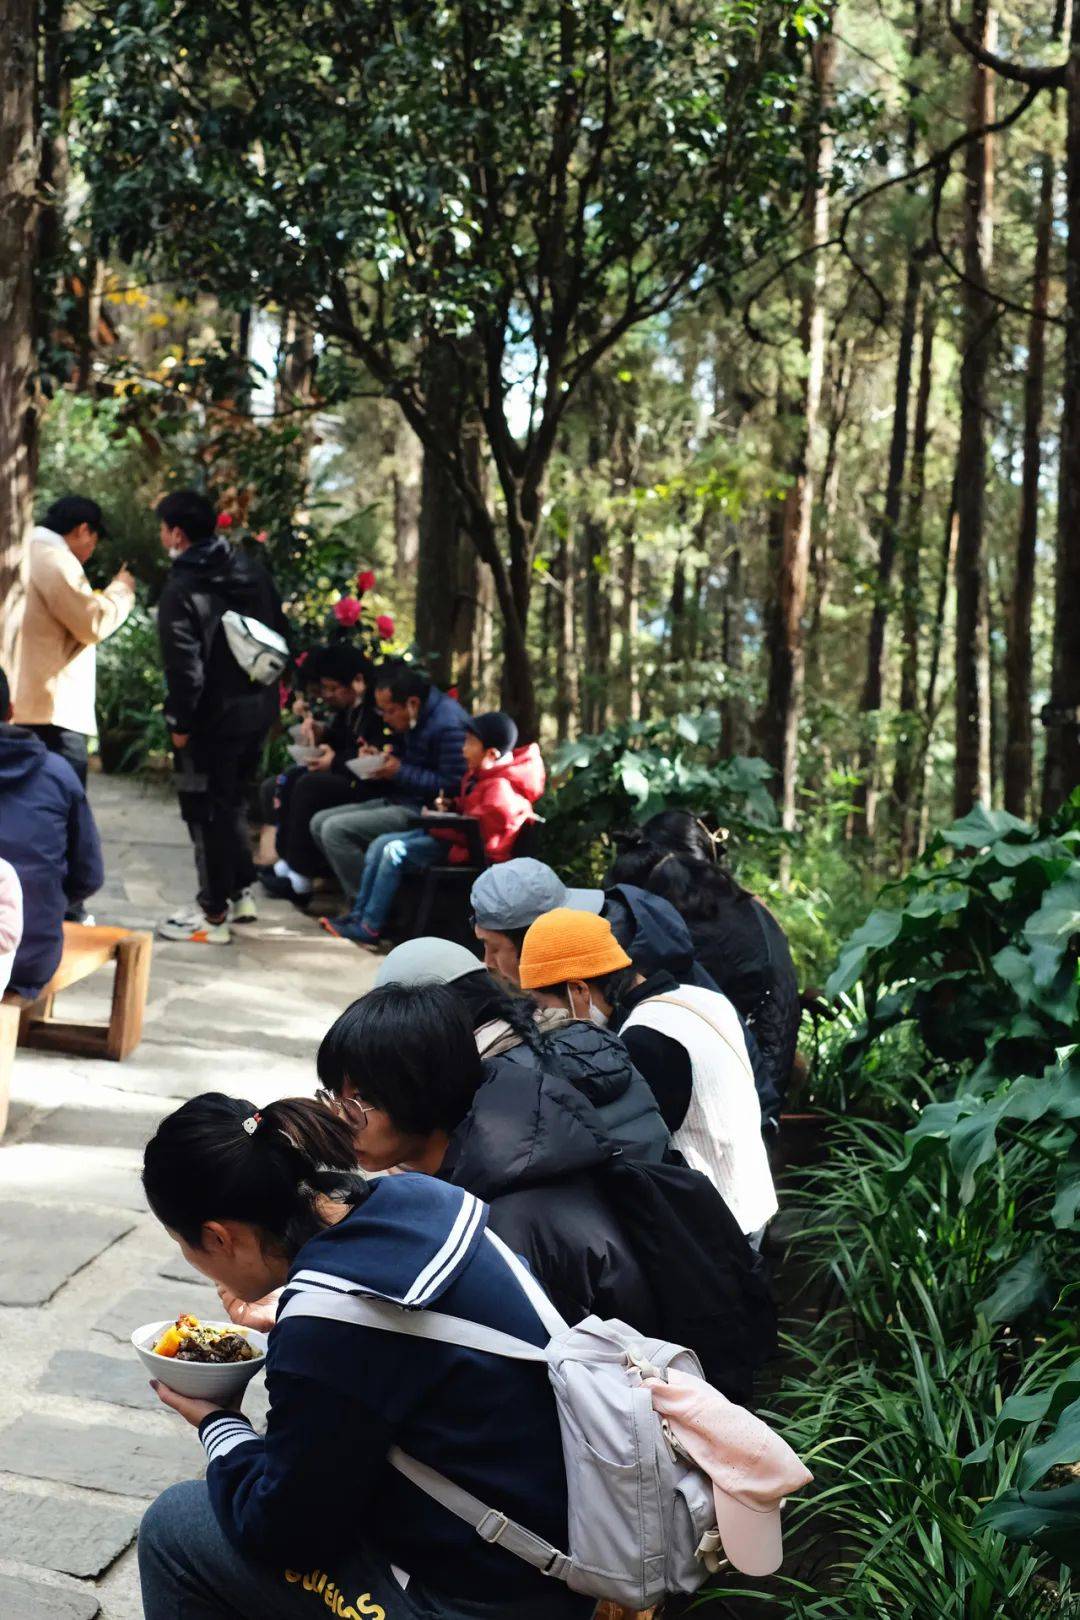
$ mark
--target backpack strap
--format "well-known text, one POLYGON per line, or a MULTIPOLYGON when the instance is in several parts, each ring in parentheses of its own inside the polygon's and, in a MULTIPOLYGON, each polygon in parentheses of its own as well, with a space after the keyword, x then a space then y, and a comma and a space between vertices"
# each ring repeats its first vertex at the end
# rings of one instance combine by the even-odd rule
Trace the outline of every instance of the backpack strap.
POLYGON ((567 1334, 569 1327, 533 1274, 509 1247, 488 1225, 484 1235, 501 1256, 552 1339, 567 1334))
POLYGON ((279 1323, 291 1316, 308 1316, 350 1323, 382 1331, 451 1344, 512 1359, 544 1363, 547 1359, 546 1350, 510 1335, 468 1320, 424 1309, 410 1310, 363 1294, 338 1294, 298 1284, 277 1315, 279 1323))
POLYGON ((647 999, 641 1006, 646 1006, 650 1003, 664 1003, 680 1007, 693 1013, 708 1025, 711 1030, 721 1039, 753 1081, 753 1070, 745 1050, 741 1053, 721 1026, 707 1013, 691 1002, 670 993, 662 993, 647 999))
POLYGON ((398 1447, 393 1447, 386 1456, 392 1466, 415 1486, 455 1516, 465 1522, 487 1543, 496 1544, 529 1564, 541 1573, 557 1579, 565 1579, 572 1566, 571 1558, 543 1538, 536 1535, 500 1511, 491 1507, 437 1471, 413 1458, 398 1447))

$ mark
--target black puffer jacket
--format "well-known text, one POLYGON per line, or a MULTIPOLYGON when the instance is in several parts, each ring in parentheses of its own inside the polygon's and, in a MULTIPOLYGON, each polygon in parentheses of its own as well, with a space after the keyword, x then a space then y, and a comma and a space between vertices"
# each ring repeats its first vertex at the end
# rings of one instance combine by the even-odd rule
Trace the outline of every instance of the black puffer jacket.
POLYGON ((604 1167, 618 1154, 597 1113, 582 1093, 551 1066, 507 1063, 504 1058, 488 1066, 489 1078, 476 1094, 469 1114, 454 1133, 439 1175, 490 1203, 492 1229, 524 1258, 571 1324, 591 1313, 619 1318, 649 1335, 661 1332, 651 1291, 626 1236, 600 1188, 604 1167))
POLYGON ((221 616, 228 608, 254 618, 285 636, 288 629, 277 590, 267 570, 221 536, 189 548, 173 562, 158 605, 158 630, 167 685, 165 717, 172 731, 218 737, 252 736, 266 731, 279 713, 276 682, 266 686, 252 681, 234 659, 221 626, 221 616))
POLYGON ((539 1067, 549 1067, 580 1092, 595 1107, 603 1130, 614 1146, 634 1160, 661 1163, 671 1151, 670 1136, 650 1087, 634 1066, 622 1041, 609 1031, 583 1020, 568 1020, 532 1042, 523 1041, 489 1060, 495 1070, 505 1067, 513 1076, 527 1070, 530 1075, 539 1067))
POLYGON ((757 898, 748 895, 723 899, 715 917, 688 922, 696 956, 747 1022, 770 1069, 781 1097, 786 1094, 796 1051, 801 1010, 797 977, 784 931, 768 909, 757 898))

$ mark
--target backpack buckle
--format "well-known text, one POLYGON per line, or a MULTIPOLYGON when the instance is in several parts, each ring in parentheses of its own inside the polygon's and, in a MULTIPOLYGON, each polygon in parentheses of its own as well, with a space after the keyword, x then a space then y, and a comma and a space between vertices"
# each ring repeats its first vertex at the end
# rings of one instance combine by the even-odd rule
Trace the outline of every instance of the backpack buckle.
POLYGON ((506 1514, 492 1508, 487 1511, 482 1520, 476 1525, 476 1533, 489 1544, 497 1544, 511 1522, 506 1514))
POLYGON ((541 1569, 540 1573, 549 1577, 564 1581, 572 1565, 572 1559, 567 1555, 556 1550, 546 1566, 541 1569))

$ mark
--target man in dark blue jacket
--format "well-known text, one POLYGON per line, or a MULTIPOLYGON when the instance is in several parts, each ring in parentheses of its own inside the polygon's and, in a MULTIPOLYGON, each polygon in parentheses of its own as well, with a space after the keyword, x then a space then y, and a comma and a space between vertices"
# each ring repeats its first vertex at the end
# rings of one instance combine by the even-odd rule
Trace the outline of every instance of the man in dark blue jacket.
POLYGON ((0 855, 16 869, 23 892, 24 930, 12 969, 9 992, 33 1000, 56 972, 63 950, 63 920, 68 908, 95 893, 105 880, 102 853, 96 825, 83 788, 69 762, 52 752, 31 731, 9 724, 12 711, 8 681, 0 669, 0 847, 0 855))
POLYGON ((382 666, 376 672, 376 702, 381 716, 393 735, 392 746, 379 770, 364 782, 371 796, 359 804, 334 807, 318 813, 311 821, 311 832, 351 901, 359 889, 367 847, 378 836, 407 829, 418 811, 433 804, 440 794, 457 794, 465 771, 463 747, 468 716, 456 700, 439 690, 417 668, 402 663, 382 666))

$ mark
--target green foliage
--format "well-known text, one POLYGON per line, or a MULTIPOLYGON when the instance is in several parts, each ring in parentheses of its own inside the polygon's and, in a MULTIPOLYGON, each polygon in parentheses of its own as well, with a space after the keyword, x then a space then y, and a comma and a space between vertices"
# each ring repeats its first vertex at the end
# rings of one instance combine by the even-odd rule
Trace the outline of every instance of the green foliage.
MULTIPOLYGON (((967 1608, 938 1593, 902 1613, 1027 1613, 1019 1594, 1034 1602, 1033 1559, 1045 1555, 1074 1567, 1080 1538, 1080 1489, 1054 1476, 1080 1460, 1080 1369, 1074 1311, 1080 1256, 1080 1055, 1077 1046, 1077 945, 1080 932, 1080 794, 1054 820, 1037 827, 980 807, 935 838, 925 858, 847 942, 829 988, 860 993, 862 1013, 838 1039, 830 1060, 846 1082, 874 1077, 859 1097, 885 1119, 849 1120, 837 1127, 838 1151, 811 1187, 808 1242, 842 1297, 830 1353, 844 1340, 891 1394, 907 1392, 909 1435, 858 1429, 876 1456, 886 1443, 907 1447, 906 1481, 919 1478, 919 1508, 947 1509, 938 1544, 967 1608), (917 1459, 915 1442, 932 1404, 936 1413, 929 1454, 917 1459), (927 1330, 950 1354, 924 1374, 927 1330)), ((888 1547, 918 1545, 922 1535, 897 1499, 876 1551, 875 1583, 888 1547)), ((864 1509, 849 1502, 856 1541, 864 1509)), ((833 1613, 795 1603, 795 1614, 833 1613)))
POLYGON ((97 656, 97 710, 102 763, 108 771, 139 771, 156 755, 159 759, 169 757, 171 742, 164 719, 164 685, 156 626, 143 608, 137 605, 119 630, 99 646, 97 656))
POLYGON ((552 772, 558 783, 538 807, 545 818, 544 841, 560 869, 580 878, 599 876, 614 857, 613 833, 643 822, 665 807, 691 809, 713 827, 724 828, 735 845, 751 841, 775 842, 779 837, 775 806, 767 785, 772 772, 762 760, 742 757, 719 759, 717 751, 722 728, 721 716, 707 713, 648 722, 632 722, 560 746, 552 759, 552 772))

